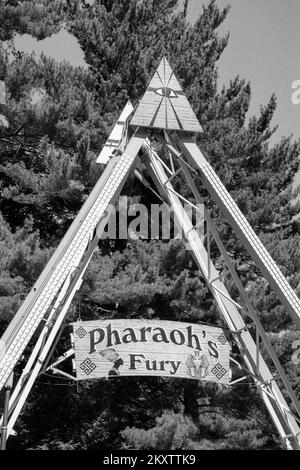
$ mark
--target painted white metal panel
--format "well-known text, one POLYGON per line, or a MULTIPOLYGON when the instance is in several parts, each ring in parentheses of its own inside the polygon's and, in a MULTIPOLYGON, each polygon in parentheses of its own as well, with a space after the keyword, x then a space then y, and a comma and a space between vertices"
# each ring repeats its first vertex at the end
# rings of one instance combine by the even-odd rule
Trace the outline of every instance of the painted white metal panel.
POLYGON ((77 380, 117 376, 163 376, 175 378, 184 378, 229 384, 231 377, 229 362, 230 345, 222 329, 200 324, 159 320, 129 319, 108 319, 73 323, 75 358, 77 380))
MULTIPOLYGON (((250 372, 254 375, 257 367, 257 357, 259 360, 259 380, 256 381, 264 401, 273 420, 282 438, 286 441, 290 449, 293 442, 293 448, 299 449, 300 442, 299 427, 286 402, 272 374, 262 356, 260 352, 257 354, 257 348, 255 343, 245 324, 243 319, 234 302, 230 299, 230 295, 223 282, 219 277, 219 273, 216 269, 212 261, 208 259, 208 254, 198 234, 193 228, 193 226, 187 214, 182 211, 182 206, 179 199, 174 193, 173 188, 166 175, 162 166, 157 158, 154 150, 145 143, 144 147, 148 152, 150 159, 154 179, 162 189, 163 187, 167 193, 169 201, 174 210, 181 221, 185 236, 191 247, 196 262, 203 274, 211 289, 220 310, 230 329, 235 335, 235 340, 238 345, 250 372), (216 281, 211 283, 212 278, 216 281)), ((195 145, 192 141, 191 144, 195 145)))
POLYGON ((146 91, 137 108, 130 122, 130 126, 142 126, 150 128, 155 128, 191 132, 202 132, 202 128, 168 62, 165 56, 161 61, 159 66, 148 86, 146 91))
POLYGON ((0 389, 2 388, 39 324, 58 294, 64 283, 78 265, 93 235, 94 229, 109 205, 114 203, 121 189, 143 143, 145 138, 144 132, 140 131, 129 142, 126 148, 126 152, 111 161, 90 195, 55 252, 29 294, 11 322, 0 341, 0 389))
POLYGON ((134 109, 130 101, 128 101, 123 110, 117 122, 114 127, 96 161, 98 163, 103 164, 107 164, 112 157, 113 157, 114 153, 119 146, 124 136, 125 131, 126 127, 126 123, 128 118, 134 109))
POLYGON ((182 150, 194 166, 200 170, 203 181, 210 194, 224 214, 227 220, 231 225, 241 240, 248 252, 254 260, 267 280, 268 281, 298 327, 300 326, 300 300, 271 256, 268 252, 231 196, 211 166, 206 160, 199 148, 193 141, 187 138, 180 139, 182 150))

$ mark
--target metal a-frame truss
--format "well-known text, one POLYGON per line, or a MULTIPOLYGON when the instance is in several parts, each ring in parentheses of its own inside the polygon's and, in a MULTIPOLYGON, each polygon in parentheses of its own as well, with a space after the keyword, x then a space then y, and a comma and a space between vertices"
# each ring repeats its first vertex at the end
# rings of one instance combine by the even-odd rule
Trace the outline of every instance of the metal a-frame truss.
MULTIPOLYGON (((275 426, 288 449, 300 449, 300 405, 257 314, 244 289, 233 264, 219 236, 218 231, 201 198, 192 176, 194 172, 199 175, 206 190, 220 209, 263 275, 269 283, 296 324, 300 326, 300 301, 281 272, 192 138, 190 133, 203 131, 184 94, 167 60, 163 58, 157 70, 135 112, 129 102, 125 107, 97 161, 108 165, 42 273, 11 322, 0 341, 0 389, 5 388, 10 391, 13 371, 29 343, 33 344, 29 358, 13 389, 2 419, 2 444, 14 432, 13 427, 37 378, 46 368, 55 342, 75 293, 80 288, 84 274, 101 236, 100 222, 110 204, 115 204, 130 171, 134 171, 139 180, 168 203, 179 221, 194 258, 237 345, 244 362, 244 368, 256 384, 275 426), (180 172, 184 176, 197 203, 202 203, 206 225, 206 241, 194 226, 182 203, 197 207, 174 190, 172 182, 180 172), (212 237, 218 247, 228 270, 238 289, 241 305, 231 297, 218 271, 211 260, 210 251, 212 237), (276 369, 280 384, 284 386, 287 403, 261 352, 261 343, 276 369), (155 149, 154 140, 163 144, 170 156, 170 168, 159 156, 155 149), (143 152, 143 161, 155 185, 156 191, 140 171, 139 156, 143 152), (249 331, 253 325, 256 332, 254 338, 249 331), (251 319, 251 324, 246 324, 245 319, 251 319)), ((55 366, 64 359, 72 354, 72 350, 52 365, 52 370, 57 371, 55 366)))

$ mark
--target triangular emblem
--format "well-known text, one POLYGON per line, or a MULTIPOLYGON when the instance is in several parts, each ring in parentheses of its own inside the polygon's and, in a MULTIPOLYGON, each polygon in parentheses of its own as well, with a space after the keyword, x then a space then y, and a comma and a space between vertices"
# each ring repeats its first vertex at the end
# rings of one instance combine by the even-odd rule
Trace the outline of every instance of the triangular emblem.
POLYGON ((187 99, 166 58, 164 57, 161 62, 150 83, 131 120, 130 125, 164 129, 169 130, 196 132, 202 132, 201 126, 187 99))

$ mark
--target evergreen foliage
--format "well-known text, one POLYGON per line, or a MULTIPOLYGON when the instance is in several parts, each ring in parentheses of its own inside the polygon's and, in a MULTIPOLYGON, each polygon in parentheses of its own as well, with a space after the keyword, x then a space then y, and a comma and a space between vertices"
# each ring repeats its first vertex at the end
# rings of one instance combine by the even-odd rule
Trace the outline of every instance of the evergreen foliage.
MULTIPOLYGON (((211 0, 193 26, 186 21, 186 6, 180 9, 178 0, 97 0, 91 4, 82 0, 28 1, 0 1, 0 40, 12 40, 15 34, 30 33, 40 40, 64 27, 77 39, 83 51, 88 68, 74 67, 67 62, 59 63, 43 55, 39 57, 13 51, 11 59, 5 47, 0 45, 0 78, 6 85, 6 104, 0 104, 0 112, 7 120, 8 125, 0 125, 0 326, 3 331, 39 274, 104 169, 95 160, 121 110, 129 98, 136 104, 163 55, 167 56, 204 130, 198 141, 216 171, 298 294, 300 293, 298 202, 292 185, 299 166, 299 143, 287 137, 271 147, 269 140, 273 133, 272 118, 277 105, 275 96, 262 106, 259 115, 246 120, 251 97, 251 86, 238 76, 234 79, 218 93, 218 61, 229 40, 229 35, 221 37, 217 29, 226 19, 229 9, 220 10, 215 1, 211 0)), ((282 448, 254 384, 250 379, 229 388, 189 381, 155 378, 125 378, 108 381, 89 381, 76 386, 68 380, 43 375, 38 381, 16 427, 19 436, 9 439, 9 449, 56 449, 225 449, 282 448), (209 400, 209 406, 200 406, 203 397, 209 400)), ((197 268, 182 242, 128 240, 122 244, 102 241, 90 265, 77 300, 81 305, 81 318, 85 320, 106 315, 113 317, 151 318, 224 324, 197 268)), ((223 241, 231 255, 251 300, 288 372, 291 382, 299 396, 299 367, 291 362, 292 342, 299 337, 283 308, 213 204, 208 202, 223 241)), ((123 192, 148 204, 154 199, 130 177, 123 192)), ((69 340, 66 328, 56 354, 67 349, 69 340)), ((191 197, 188 186, 179 178, 178 188, 185 197, 191 197)), ((239 301, 234 286, 224 273, 230 293, 239 301)), ((222 265, 221 257, 214 246, 212 252, 216 265, 222 265)), ((74 302, 67 321, 77 318, 74 302)), ((206 195, 197 181, 201 194, 206 195)))

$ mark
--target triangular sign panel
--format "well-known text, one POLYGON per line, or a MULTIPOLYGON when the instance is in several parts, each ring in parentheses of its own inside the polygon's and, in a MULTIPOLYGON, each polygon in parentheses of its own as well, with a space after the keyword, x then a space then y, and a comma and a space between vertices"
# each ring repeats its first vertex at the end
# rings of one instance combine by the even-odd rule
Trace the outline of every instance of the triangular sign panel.
POLYGON ((187 99, 166 58, 164 57, 161 62, 150 83, 131 120, 130 125, 171 130, 193 132, 202 132, 201 126, 187 99))

